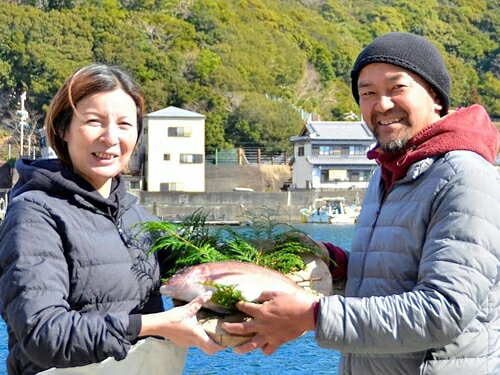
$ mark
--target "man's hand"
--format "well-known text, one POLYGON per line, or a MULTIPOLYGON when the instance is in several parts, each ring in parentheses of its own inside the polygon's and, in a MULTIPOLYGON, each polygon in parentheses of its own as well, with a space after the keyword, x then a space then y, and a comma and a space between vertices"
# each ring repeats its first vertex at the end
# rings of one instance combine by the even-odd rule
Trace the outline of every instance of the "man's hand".
POLYGON ((229 333, 238 335, 256 333, 256 335, 248 342, 232 349, 235 353, 242 354, 261 348, 262 352, 268 355, 272 354, 279 346, 298 337, 307 331, 315 329, 314 309, 314 305, 317 300, 316 296, 306 293, 289 294, 280 292, 273 292, 268 291, 262 293, 258 300, 261 304, 245 302, 238 302, 236 306, 242 311, 254 318, 248 322, 238 323, 223 323, 221 327, 229 333))
POLYGON ((210 338, 197 321, 196 314, 205 302, 206 303, 211 297, 211 293, 196 298, 186 305, 180 306, 164 312, 144 315, 142 317, 142 328, 139 336, 151 335, 162 336, 167 338, 174 343, 182 347, 196 346, 207 354, 213 354, 225 348, 214 341, 210 338))

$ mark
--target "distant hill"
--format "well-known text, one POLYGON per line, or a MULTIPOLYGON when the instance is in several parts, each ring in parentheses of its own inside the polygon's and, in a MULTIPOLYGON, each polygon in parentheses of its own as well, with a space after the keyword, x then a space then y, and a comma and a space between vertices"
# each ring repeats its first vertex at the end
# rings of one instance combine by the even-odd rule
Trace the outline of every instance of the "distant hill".
POLYGON ((500 116, 500 59, 499 55, 500 15, 499 2, 484 0, 236 0, 85 0, 45 1, 19 0, 20 5, 0 1, 0 110, 4 110, 3 124, 8 116, 7 110, 14 108, 22 90, 28 91, 28 110, 40 114, 39 127, 50 99, 66 77, 76 68, 91 62, 103 62, 117 64, 131 71, 142 84, 150 111, 172 105, 207 114, 207 147, 247 146, 260 147, 269 153, 289 147, 289 138, 301 129, 302 119, 298 109, 319 114, 323 120, 341 120, 348 112, 360 113, 350 93, 349 71, 360 49, 378 35, 391 31, 408 31, 427 36, 444 54, 453 80, 452 106, 463 106, 481 102, 492 115, 500 116), (37 8, 28 4, 46 4, 37 8))

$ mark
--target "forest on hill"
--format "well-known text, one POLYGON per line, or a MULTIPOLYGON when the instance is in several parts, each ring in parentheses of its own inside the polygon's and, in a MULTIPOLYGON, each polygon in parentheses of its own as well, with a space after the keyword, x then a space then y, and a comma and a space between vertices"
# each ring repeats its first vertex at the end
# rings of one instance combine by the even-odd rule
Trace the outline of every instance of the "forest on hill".
POLYGON ((131 72, 142 84, 149 112, 171 105, 206 114, 206 144, 208 149, 241 146, 260 147, 270 152, 287 149, 290 136, 296 135, 302 126, 301 110, 320 115, 322 120, 342 120, 350 113, 359 114, 358 108, 351 96, 349 73, 354 60, 361 49, 375 37, 390 31, 408 31, 428 37, 444 54, 453 81, 451 105, 457 107, 481 102, 492 116, 500 117, 500 58, 499 53, 500 13, 499 0, 165 0, 19 0, 0 2, 0 124, 14 133, 17 120, 15 115, 21 93, 27 91, 27 105, 32 130, 42 126, 44 114, 51 99, 65 78, 78 67, 94 62, 117 64, 131 72))

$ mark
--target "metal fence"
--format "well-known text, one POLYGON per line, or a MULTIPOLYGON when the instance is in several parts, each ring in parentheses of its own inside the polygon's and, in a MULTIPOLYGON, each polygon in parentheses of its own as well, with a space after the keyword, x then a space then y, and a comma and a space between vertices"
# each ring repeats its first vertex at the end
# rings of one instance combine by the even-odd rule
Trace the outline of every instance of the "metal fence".
POLYGON ((236 148, 234 149, 218 149, 206 152, 205 160, 207 164, 213 164, 217 165, 222 164, 251 165, 258 165, 262 164, 273 165, 287 165, 289 161, 289 157, 286 151, 280 152, 266 152, 259 148, 236 148))
MULTIPOLYGON (((14 158, 20 158, 20 146, 17 144, 10 144, 6 142, 0 145, 0 160, 6 160, 14 158)), ((40 156, 40 151, 38 147, 30 146, 25 144, 23 155, 24 158, 29 158, 34 159, 40 156)))

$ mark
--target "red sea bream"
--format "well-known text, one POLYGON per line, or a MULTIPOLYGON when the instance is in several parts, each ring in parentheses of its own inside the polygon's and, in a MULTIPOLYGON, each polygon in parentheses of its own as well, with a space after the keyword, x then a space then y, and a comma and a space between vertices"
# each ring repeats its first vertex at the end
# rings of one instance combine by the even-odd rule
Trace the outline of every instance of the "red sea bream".
MULTIPOLYGON (((188 302, 210 290, 216 289, 204 283, 213 283, 223 285, 232 285, 241 292, 244 298, 248 301, 254 301, 259 297, 262 291, 268 290, 295 293, 303 290, 294 282, 284 275, 276 271, 250 263, 234 261, 226 261, 222 262, 216 262, 206 263, 186 268, 178 272, 167 281, 160 289, 161 294, 179 300, 188 302)), ((231 311, 228 308, 208 302, 204 307, 220 313, 227 313, 231 311)))

